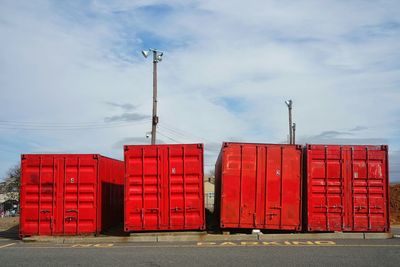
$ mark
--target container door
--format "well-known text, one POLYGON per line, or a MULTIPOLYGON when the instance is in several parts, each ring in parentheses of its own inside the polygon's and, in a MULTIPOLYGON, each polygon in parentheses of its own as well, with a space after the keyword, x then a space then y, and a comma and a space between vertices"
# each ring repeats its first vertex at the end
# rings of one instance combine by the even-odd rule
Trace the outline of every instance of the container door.
POLYGON ((221 220, 221 225, 227 227, 256 228, 264 225, 263 219, 265 198, 263 198, 264 183, 265 165, 264 160, 263 147, 252 145, 239 145, 229 144, 223 153, 222 193, 221 220))
POLYGON ((241 188, 240 193, 240 225, 243 225, 245 227, 256 227, 257 223, 257 215, 256 211, 257 205, 257 197, 256 190, 258 190, 257 185, 257 156, 256 146, 241 146, 242 163, 240 177, 241 177, 240 182, 241 183, 240 188, 241 188))
POLYGON ((242 150, 241 146, 230 145, 223 148, 222 169, 221 177, 224 177, 221 180, 221 226, 225 228, 228 224, 228 227, 239 227, 240 221, 240 209, 241 205, 240 200, 241 195, 242 165, 242 150))
POLYGON ((301 150, 294 146, 266 146, 266 161, 265 192, 266 199, 265 222, 265 228, 270 229, 295 230, 299 230, 301 224, 300 219, 301 195, 301 180, 300 176, 301 170, 301 150))
POLYGON ((163 175, 164 179, 169 179, 161 184, 166 185, 164 192, 165 198, 163 198, 165 205, 165 209, 166 213, 164 223, 167 223, 171 229, 195 229, 202 228, 204 203, 203 202, 203 189, 202 152, 202 148, 196 145, 184 145, 178 146, 165 147, 163 155, 164 167, 168 175, 163 175))
POLYGON ((351 172, 349 172, 349 179, 352 183, 351 213, 350 213, 352 225, 348 225, 348 229, 355 231, 384 231, 388 228, 386 220, 387 216, 386 201, 386 172, 386 156, 385 151, 380 150, 370 149, 367 147, 351 149, 351 172))
POLYGON ((151 150, 142 149, 142 155, 144 162, 142 169, 140 184, 141 188, 142 196, 140 211, 140 224, 143 229, 159 229, 161 225, 161 200, 162 194, 161 189, 161 177, 163 169, 163 165, 164 153, 159 147, 155 147, 151 150), (146 153, 147 155, 143 154, 146 153))
POLYGON ((54 207, 55 205, 54 201, 55 183, 54 185, 55 174, 58 170, 53 166, 54 158, 45 158, 45 159, 41 157, 39 164, 39 197, 39 230, 38 235, 45 235, 50 234, 51 236, 54 232, 54 207))
POLYGON ((293 146, 291 147, 282 147, 281 150, 281 190, 282 194, 280 195, 281 199, 281 208, 280 229, 284 229, 289 230, 291 229, 300 230, 301 222, 300 218, 301 216, 301 169, 301 152, 300 148, 293 146))
POLYGON ((266 196, 267 184, 267 180, 268 180, 266 176, 267 166, 268 165, 267 160, 268 147, 263 145, 256 145, 255 156, 256 160, 255 173, 256 180, 255 191, 255 197, 256 201, 255 204, 254 223, 253 227, 259 229, 266 228, 266 202, 267 194, 266 196))
POLYGON ((39 235, 74 235, 82 233, 92 233, 96 232, 96 203, 97 183, 96 185, 97 173, 96 160, 91 156, 86 157, 56 156, 42 155, 44 156, 30 156, 22 161, 23 166, 22 195, 22 220, 27 217, 26 223, 22 223, 24 228, 21 232, 22 234, 39 235))
POLYGON ((271 146, 267 148, 267 157, 266 162, 267 166, 266 177, 266 201, 265 220, 266 228, 270 228, 272 229, 279 228, 281 224, 281 219, 282 205, 281 201, 282 189, 282 166, 281 162, 282 156, 280 147, 271 146))
POLYGON ((21 197, 21 219, 22 235, 52 235, 54 231, 55 181, 57 169, 54 163, 54 158, 42 156, 38 157, 29 157, 22 159, 22 169, 23 171, 21 197))
POLYGON ((68 235, 77 235, 83 233, 95 233, 97 228, 96 222, 97 214, 97 165, 98 161, 93 156, 85 157, 78 156, 80 157, 68 157, 64 159, 64 172, 62 177, 63 187, 63 234, 68 235))
POLYGON ((154 146, 153 148, 147 148, 143 147, 136 149, 129 150, 126 154, 126 171, 127 175, 126 186, 126 211, 125 218, 127 218, 125 224, 129 229, 134 230, 158 229, 161 223, 160 216, 161 183, 160 182, 162 167, 162 159, 163 157, 162 152, 158 147, 154 146))
POLYGON ((308 193, 308 229, 322 231, 341 231, 345 224, 344 217, 346 207, 344 206, 345 188, 347 191, 348 183, 345 177, 347 176, 346 165, 347 153, 343 151, 339 146, 330 147, 322 146, 308 147, 308 183, 307 187, 308 193))
POLYGON ((343 196, 345 191, 344 190, 345 182, 344 178, 345 172, 343 166, 344 162, 343 159, 345 155, 341 147, 336 147, 329 149, 324 147, 325 160, 324 164, 325 172, 325 182, 326 224, 326 229, 329 231, 341 231, 343 227, 344 219, 345 206, 343 196))

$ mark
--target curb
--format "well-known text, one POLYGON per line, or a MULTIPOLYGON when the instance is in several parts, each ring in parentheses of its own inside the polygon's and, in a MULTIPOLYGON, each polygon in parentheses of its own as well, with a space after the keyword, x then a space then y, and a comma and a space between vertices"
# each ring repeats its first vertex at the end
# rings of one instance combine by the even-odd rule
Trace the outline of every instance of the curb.
POLYGON ((364 233, 364 239, 389 239, 394 238, 395 235, 392 233, 364 233))
POLYGON ((333 239, 364 239, 364 234, 362 233, 346 233, 339 232, 335 233, 315 233, 293 234, 280 234, 264 235, 260 235, 259 241, 260 240, 284 240, 282 239, 288 240, 305 239, 312 240, 333 239))
POLYGON ((133 234, 129 236, 118 237, 102 236, 95 237, 91 236, 84 237, 62 237, 42 236, 28 237, 23 239, 24 242, 41 242, 61 244, 98 243, 132 243, 149 242, 153 243, 164 242, 200 242, 223 241, 265 241, 288 240, 311 240, 342 239, 356 239, 360 240, 367 239, 388 239, 399 236, 391 233, 339 233, 313 233, 279 234, 241 234, 225 235, 201 233, 147 233, 133 234))

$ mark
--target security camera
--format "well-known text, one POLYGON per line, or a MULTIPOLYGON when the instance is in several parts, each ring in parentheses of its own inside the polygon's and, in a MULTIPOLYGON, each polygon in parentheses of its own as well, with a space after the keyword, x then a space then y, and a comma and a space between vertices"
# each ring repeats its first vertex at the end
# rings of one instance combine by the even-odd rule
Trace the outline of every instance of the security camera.
POLYGON ((151 134, 152 133, 148 132, 146 134, 146 138, 149 138, 151 134))

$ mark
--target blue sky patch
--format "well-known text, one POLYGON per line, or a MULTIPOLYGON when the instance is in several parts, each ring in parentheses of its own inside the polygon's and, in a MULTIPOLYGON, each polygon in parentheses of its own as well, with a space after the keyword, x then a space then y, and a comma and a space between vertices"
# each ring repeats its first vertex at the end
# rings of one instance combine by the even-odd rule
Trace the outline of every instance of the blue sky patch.
POLYGON ((158 16, 165 16, 173 12, 174 10, 174 8, 172 6, 164 4, 159 4, 157 5, 149 5, 141 7, 140 6, 137 10, 144 13, 148 16, 155 16, 153 17, 154 19, 158 16))
POLYGON ((222 98, 217 98, 215 102, 219 105, 221 105, 229 111, 237 114, 240 113, 244 112, 247 110, 247 106, 248 106, 246 101, 244 98, 234 97, 220 97, 222 98))

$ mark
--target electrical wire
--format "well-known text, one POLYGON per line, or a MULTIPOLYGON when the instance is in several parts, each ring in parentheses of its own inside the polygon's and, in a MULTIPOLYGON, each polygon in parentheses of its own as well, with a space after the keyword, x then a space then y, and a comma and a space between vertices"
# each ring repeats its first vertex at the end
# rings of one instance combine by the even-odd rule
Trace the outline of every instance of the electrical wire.
POLYGON ((147 123, 152 121, 148 119, 140 121, 133 122, 129 122, 107 123, 107 122, 92 124, 89 123, 85 124, 84 123, 80 124, 67 123, 63 124, 54 123, 32 123, 28 122, 22 123, 24 122, 10 122, 0 121, 0 129, 19 130, 41 130, 45 131, 60 130, 81 130, 102 129, 124 127, 147 123))
POLYGON ((176 143, 181 143, 181 142, 169 136, 158 131, 157 132, 157 133, 164 137, 165 137, 172 141, 176 143))
POLYGON ((189 135, 183 133, 166 126, 165 125, 160 123, 159 126, 160 127, 175 135, 180 136, 186 138, 193 138, 193 136, 189 135))
POLYGON ((100 125, 114 123, 121 123, 119 122, 107 122, 103 121, 91 122, 43 122, 23 121, 16 121, 4 120, 0 120, 0 124, 9 125, 23 125, 42 126, 85 126, 100 125))
POLYGON ((199 140, 199 139, 205 142, 210 142, 210 140, 208 140, 202 137, 200 137, 188 132, 177 128, 169 124, 166 124, 165 122, 161 122, 160 121, 159 126, 165 130, 169 131, 172 134, 179 135, 185 138, 196 139, 194 140, 199 140))
POLYGON ((162 130, 164 134, 166 133, 170 136, 171 136, 176 139, 183 140, 194 140, 191 138, 189 138, 185 136, 179 135, 173 132, 169 131, 163 127, 162 126, 158 126, 158 128, 162 130))

